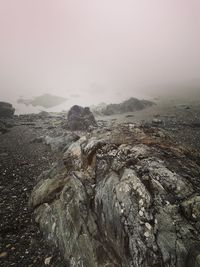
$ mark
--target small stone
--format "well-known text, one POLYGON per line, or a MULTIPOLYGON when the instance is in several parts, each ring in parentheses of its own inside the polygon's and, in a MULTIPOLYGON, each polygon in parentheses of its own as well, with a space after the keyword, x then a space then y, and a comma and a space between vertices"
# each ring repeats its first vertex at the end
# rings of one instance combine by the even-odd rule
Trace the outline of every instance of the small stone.
POLYGON ((150 234, 147 230, 144 234, 144 235, 147 239, 150 235, 150 234))
POLYGON ((52 257, 53 256, 46 258, 44 262, 46 266, 47 265, 51 265, 50 264, 52 257))
POLYGON ((152 226, 147 222, 146 221, 145 225, 148 230, 151 230, 152 228, 152 226))
POLYGON ((193 212, 192 216, 195 220, 197 218, 195 214, 193 212))
POLYGON ((143 212, 141 209, 139 212, 140 217, 141 216, 142 217, 144 213, 143 212))
POLYGON ((144 203, 143 199, 140 199, 139 204, 142 206, 144 203))
POLYGON ((55 221, 52 226, 52 232, 54 232, 56 225, 55 221))

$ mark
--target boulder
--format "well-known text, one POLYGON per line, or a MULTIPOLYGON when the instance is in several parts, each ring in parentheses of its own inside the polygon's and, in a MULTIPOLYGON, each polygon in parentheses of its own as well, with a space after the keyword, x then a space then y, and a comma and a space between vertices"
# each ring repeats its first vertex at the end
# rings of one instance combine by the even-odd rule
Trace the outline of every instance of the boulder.
POLYGON ((71 130, 74 131, 78 130, 83 131, 87 130, 91 127, 96 127, 97 125, 94 116, 90 110, 89 107, 83 107, 76 105, 69 110, 68 115, 67 127, 71 130))
POLYGON ((15 110, 11 104, 6 102, 0 102, 0 117, 3 118, 9 118, 13 117, 15 110))
POLYGON ((200 230, 199 226, 200 214, 200 168, 193 152, 179 146, 165 134, 159 134, 161 130, 155 127, 149 128, 128 124, 121 124, 109 131, 105 128, 95 130, 91 133, 87 133, 78 140, 72 143, 62 154, 60 159, 64 164, 45 174, 33 190, 30 200, 30 204, 34 209, 37 222, 47 238, 51 240, 58 246, 66 261, 66 265, 72 267, 168 267, 195 267, 200 266, 200 230))

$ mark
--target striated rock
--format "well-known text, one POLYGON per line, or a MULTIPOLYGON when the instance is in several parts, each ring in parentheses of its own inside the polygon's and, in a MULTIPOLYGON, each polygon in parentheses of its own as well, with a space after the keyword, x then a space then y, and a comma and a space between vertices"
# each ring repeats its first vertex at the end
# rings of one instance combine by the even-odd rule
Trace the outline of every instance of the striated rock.
POLYGON ((34 208, 36 219, 45 235, 57 245, 70 267, 166 267, 193 267, 200 266, 200 229, 199 225, 200 215, 200 183, 199 179, 200 169, 196 155, 186 149, 175 144, 166 134, 159 129, 129 124, 121 124, 111 130, 102 128, 87 134, 71 144, 63 154, 60 160, 63 164, 58 164, 50 171, 43 174, 33 191, 30 200, 30 205, 34 208))
POLYGON ((15 110, 11 104, 6 102, 0 102, 0 117, 3 118, 11 118, 14 114, 15 110))
POLYGON ((68 113, 68 117, 67 126, 70 130, 75 131, 77 130, 84 131, 89 129, 89 127, 96 127, 97 125, 94 116, 88 107, 83 108, 83 107, 76 105, 70 109, 68 113))

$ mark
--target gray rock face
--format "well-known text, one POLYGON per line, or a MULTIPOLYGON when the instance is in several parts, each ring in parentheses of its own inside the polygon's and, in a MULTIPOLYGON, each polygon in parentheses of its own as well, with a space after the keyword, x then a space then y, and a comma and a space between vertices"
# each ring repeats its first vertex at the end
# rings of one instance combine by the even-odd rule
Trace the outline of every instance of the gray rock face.
POLYGON ((154 128, 137 127, 133 125, 123 124, 110 131, 104 129, 88 134, 71 144, 60 159, 65 164, 59 172, 58 166, 56 171, 47 172, 46 174, 34 189, 30 199, 30 205, 34 208, 36 219, 47 238, 52 240, 59 248, 70 267, 176 267, 196 267, 200 265, 200 182, 198 178, 200 174, 200 167, 197 160, 199 156, 173 143, 164 132, 154 128))
POLYGON ((14 114, 15 110, 11 104, 6 102, 0 102, 0 118, 11 118, 14 114))
POLYGON ((94 116, 88 107, 83 108, 83 107, 76 105, 69 110, 68 115, 68 119, 67 126, 70 130, 74 131, 78 130, 83 131, 88 130, 89 127, 97 125, 95 120, 94 116))

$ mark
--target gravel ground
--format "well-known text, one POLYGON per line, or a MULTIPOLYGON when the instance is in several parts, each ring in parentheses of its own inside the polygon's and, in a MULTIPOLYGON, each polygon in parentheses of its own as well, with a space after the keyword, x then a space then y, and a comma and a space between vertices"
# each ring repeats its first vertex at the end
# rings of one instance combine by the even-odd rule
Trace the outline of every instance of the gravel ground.
POLYGON ((54 160, 54 158, 48 147, 40 143, 32 143, 31 140, 37 136, 37 130, 34 129, 27 126, 19 126, 14 128, 9 132, 0 136, 0 188, 1 192, 0 197, 0 266, 5 267, 13 266, 18 267, 28 267, 32 266, 36 267, 49 266, 62 267, 66 266, 62 261, 58 252, 56 249, 48 245, 40 232, 37 224, 35 223, 32 211, 28 207, 28 202, 29 196, 36 182, 37 176, 44 170, 48 169, 54 160))

